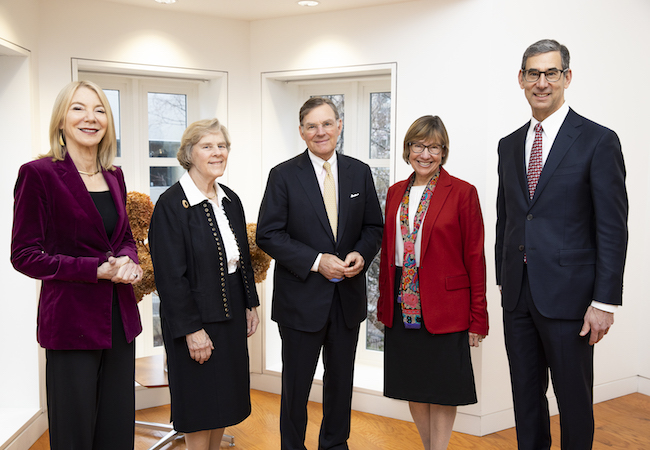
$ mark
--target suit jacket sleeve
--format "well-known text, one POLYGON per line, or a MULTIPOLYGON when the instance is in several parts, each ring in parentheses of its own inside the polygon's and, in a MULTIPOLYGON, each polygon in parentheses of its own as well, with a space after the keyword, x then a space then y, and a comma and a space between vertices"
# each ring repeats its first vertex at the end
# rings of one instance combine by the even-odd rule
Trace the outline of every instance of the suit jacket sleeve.
POLYGON ((365 272, 376 255, 380 248, 384 224, 383 223, 383 216, 374 184, 370 168, 366 167, 365 177, 366 189, 365 187, 366 198, 364 204, 365 209, 362 224, 360 237, 357 243, 354 245, 353 250, 359 252, 365 260, 364 271, 365 272))
POLYGON ((506 212, 504 190, 503 184, 504 182, 504 178, 501 169, 501 146, 504 140, 501 140, 499 144, 498 184, 497 201, 497 212, 496 233, 495 252, 496 274, 496 284, 502 286, 501 275, 503 256, 503 247, 506 222, 506 212))
POLYGON ((282 172, 274 168, 270 172, 265 193, 260 208, 257 230, 257 243, 262 249, 296 276, 303 281, 307 278, 314 262, 320 252, 299 240, 293 239, 289 232, 289 192, 291 188, 286 177, 286 172, 282 172))
POLYGON ((628 204, 625 183, 625 169, 619 138, 613 131, 607 130, 597 142, 593 160, 590 169, 591 191, 595 217, 597 258, 596 263, 596 274, 594 286, 593 299, 603 303, 618 305, 622 305, 622 296, 623 274, 626 256, 627 242, 628 237, 627 228, 628 204))
POLYGON ((484 249, 484 225, 477 191, 475 187, 471 186, 466 195, 462 200, 463 204, 460 208, 460 229, 463 245, 463 259, 470 281, 470 324, 469 331, 475 333, 483 335, 488 335, 488 316, 486 298, 486 273, 484 249))

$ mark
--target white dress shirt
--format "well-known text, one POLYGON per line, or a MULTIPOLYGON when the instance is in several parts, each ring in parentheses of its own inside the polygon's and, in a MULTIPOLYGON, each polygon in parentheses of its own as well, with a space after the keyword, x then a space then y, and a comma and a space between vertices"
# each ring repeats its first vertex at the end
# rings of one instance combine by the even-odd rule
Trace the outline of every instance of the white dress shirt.
POLYGON ((216 195, 215 199, 208 199, 199 189, 195 184, 188 172, 186 172, 179 181, 190 205, 194 206, 202 202, 207 199, 212 205, 216 220, 222 239, 227 260, 228 274, 236 272, 239 264, 240 254, 236 239, 230 225, 229 221, 223 208, 223 200, 231 201, 215 180, 215 189, 216 195))
MULTIPOLYGON (((327 174, 326 170, 324 168, 324 164, 326 161, 315 155, 310 151, 308 149, 308 155, 312 164, 318 181, 321 194, 322 195, 324 191, 324 181, 327 174)), ((329 162, 332 175, 334 179, 335 189, 337 193, 336 197, 337 211, 338 211, 339 200, 338 191, 338 175, 337 154, 335 150, 332 156, 327 162, 329 162)), ((318 272, 320 261, 323 253, 319 253, 312 266, 311 271, 318 272)))
MULTIPOLYGON (((409 196, 409 232, 413 230, 415 216, 421 199, 427 185, 422 186, 412 186, 409 196)), ((401 229, 401 222, 400 218, 401 212, 401 201, 400 206, 397 210, 395 221, 396 221, 395 259, 396 266, 402 267, 404 260, 404 244, 401 229)), ((422 223, 420 229, 417 234, 414 246, 416 265, 418 268, 420 264, 420 257, 422 228, 426 215, 426 211, 425 211, 422 218, 422 223)))

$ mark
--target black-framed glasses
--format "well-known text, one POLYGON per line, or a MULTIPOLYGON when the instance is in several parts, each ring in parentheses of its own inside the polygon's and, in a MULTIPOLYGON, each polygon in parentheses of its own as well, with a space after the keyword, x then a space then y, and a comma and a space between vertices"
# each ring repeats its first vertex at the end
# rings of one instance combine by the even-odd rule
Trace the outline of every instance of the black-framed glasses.
POLYGON ((414 153, 418 154, 422 153, 426 148, 430 154, 435 156, 440 155, 443 149, 440 145, 436 144, 428 145, 428 146, 418 142, 409 142, 410 150, 414 153))
POLYGON ((566 73, 569 69, 562 70, 555 68, 545 71, 541 71, 534 69, 524 70, 523 74, 525 81, 530 82, 537 82, 543 73, 547 82, 555 82, 559 81, 562 75, 566 73))

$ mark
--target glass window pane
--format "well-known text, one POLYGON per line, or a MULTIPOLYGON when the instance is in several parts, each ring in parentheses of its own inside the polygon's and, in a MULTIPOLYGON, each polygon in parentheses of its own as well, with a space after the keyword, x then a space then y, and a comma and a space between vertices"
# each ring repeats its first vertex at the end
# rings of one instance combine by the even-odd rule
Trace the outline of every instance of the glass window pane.
POLYGON ((151 201, 155 204, 160 195, 168 189, 172 185, 179 180, 186 170, 179 166, 169 166, 167 167, 150 167, 150 195, 151 201))
POLYGON ((320 97, 327 98, 335 105, 339 113, 339 117, 342 121, 343 125, 342 131, 339 137, 336 149, 337 153, 344 154, 344 134, 345 130, 344 109, 344 94, 333 94, 331 95, 325 95, 311 96, 310 98, 316 97, 320 97))
POLYGON ((382 213, 385 213, 385 206, 387 191, 390 186, 390 168, 386 167, 371 167, 371 171, 373 176, 373 180, 375 184, 375 187, 382 211, 382 213))
POLYGON ((160 314, 160 300, 157 294, 154 292, 152 294, 153 324, 153 346, 158 347, 163 346, 162 328, 160 314))
POLYGON ((379 296, 379 288, 378 284, 380 255, 377 254, 368 268, 366 273, 367 285, 368 312, 366 326, 366 350, 384 351, 384 325, 377 319, 377 304, 379 296))
POLYGON ((102 89, 108 99, 111 110, 112 110, 115 127, 116 136, 117 142, 117 152, 116 157, 121 157, 121 125, 120 102, 120 90, 102 89))
MULTIPOLYGON (((377 318, 377 304, 379 296, 379 289, 378 284, 380 255, 378 254, 373 260, 366 273, 367 285, 368 314, 366 330, 366 349, 370 350, 383 351, 384 347, 384 327, 377 318)), ((371 169, 379 201, 382 209, 382 213, 384 213, 386 197, 390 182, 390 169, 383 167, 372 167, 371 169)))
POLYGON ((374 159, 390 159, 390 124, 391 102, 391 96, 390 92, 370 93, 370 149, 369 158, 374 159))
POLYGON ((187 99, 185 95, 181 94, 153 93, 149 91, 148 96, 149 157, 175 157, 180 144, 182 134, 187 126, 187 99))

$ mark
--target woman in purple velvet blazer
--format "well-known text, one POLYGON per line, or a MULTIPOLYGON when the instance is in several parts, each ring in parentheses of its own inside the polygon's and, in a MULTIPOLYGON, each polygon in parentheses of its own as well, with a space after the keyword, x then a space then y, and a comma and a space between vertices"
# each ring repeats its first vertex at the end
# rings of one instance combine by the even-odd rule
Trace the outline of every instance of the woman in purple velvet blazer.
POLYGON ((126 211, 126 191, 122 171, 112 165, 116 152, 115 129, 109 103, 101 88, 90 82, 72 82, 59 93, 54 106, 50 126, 50 152, 22 166, 16 181, 11 261, 17 270, 42 282, 38 313, 37 339, 46 350, 47 363, 46 376, 50 442, 51 449, 132 449, 134 430, 134 338, 142 331, 132 284, 140 280, 142 274, 126 211))

